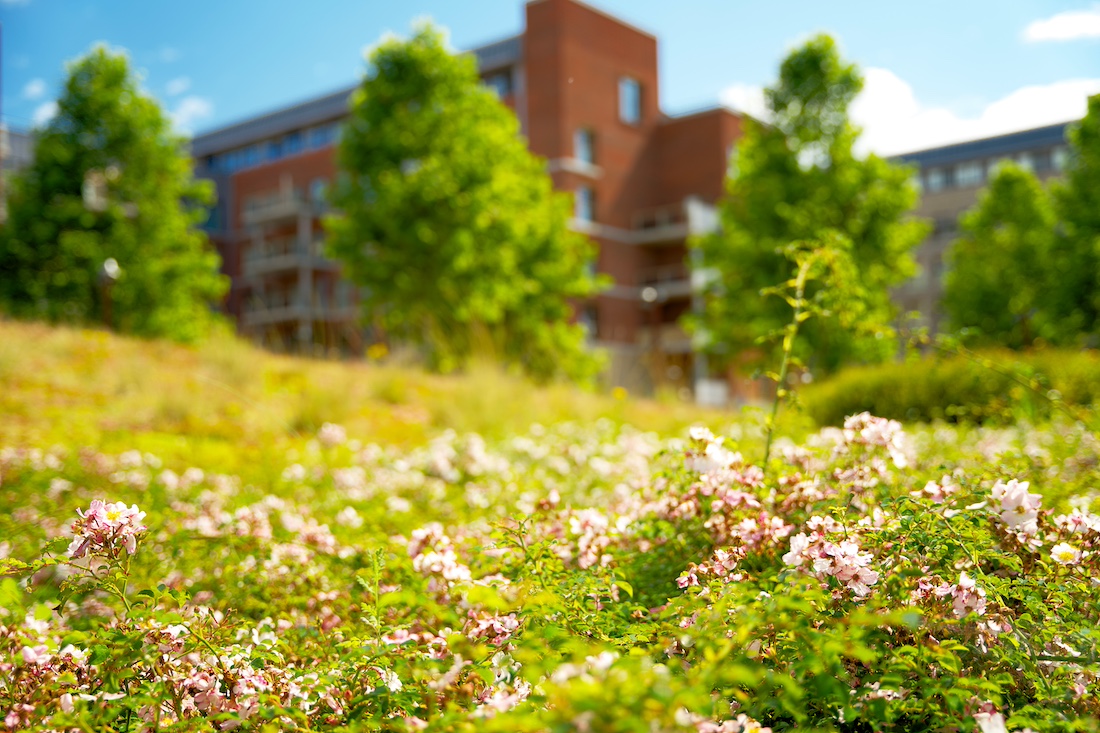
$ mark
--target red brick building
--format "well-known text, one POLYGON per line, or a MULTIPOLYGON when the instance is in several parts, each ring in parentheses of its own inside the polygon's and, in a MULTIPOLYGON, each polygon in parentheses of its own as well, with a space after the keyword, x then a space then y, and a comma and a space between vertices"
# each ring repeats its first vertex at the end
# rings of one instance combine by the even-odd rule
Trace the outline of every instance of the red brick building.
MULTIPOLYGON (((656 37, 575 0, 534 0, 525 6, 525 27, 520 35, 474 49, 482 79, 515 110, 532 151, 545 158, 557 189, 575 193, 575 228, 590 235, 599 245, 598 270, 613 277, 615 285, 585 308, 582 318, 591 327, 595 343, 611 352, 610 382, 648 391, 658 384, 691 389, 706 367, 692 356, 691 342, 676 322, 694 304, 686 238, 715 226, 714 204, 722 193, 729 153, 740 133, 741 117, 721 107, 675 118, 660 112, 656 37)), ((335 177, 334 144, 351 88, 198 136, 192 143, 199 174, 213 179, 219 187, 219 204, 208 226, 234 284, 226 306, 243 332, 275 348, 360 348, 354 290, 340 278, 338 266, 322 257, 322 188, 335 177)))

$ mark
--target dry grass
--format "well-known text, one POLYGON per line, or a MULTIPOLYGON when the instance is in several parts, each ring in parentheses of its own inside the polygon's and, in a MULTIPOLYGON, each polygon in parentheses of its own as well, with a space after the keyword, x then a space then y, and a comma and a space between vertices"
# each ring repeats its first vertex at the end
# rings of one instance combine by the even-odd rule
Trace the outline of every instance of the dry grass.
POLYGON ((735 416, 669 400, 651 401, 586 392, 567 385, 537 386, 488 364, 478 364, 460 376, 440 376, 399 364, 317 361, 269 354, 228 336, 218 337, 197 348, 120 337, 101 331, 0 320, 0 445, 92 445, 109 452, 136 448, 191 461, 205 456, 247 466, 311 437, 324 421, 343 424, 351 435, 363 441, 406 446, 420 444, 446 428, 498 437, 527 430, 533 423, 551 424, 565 420, 584 422, 605 418, 667 435, 681 434, 688 425, 702 421, 719 430, 735 416))

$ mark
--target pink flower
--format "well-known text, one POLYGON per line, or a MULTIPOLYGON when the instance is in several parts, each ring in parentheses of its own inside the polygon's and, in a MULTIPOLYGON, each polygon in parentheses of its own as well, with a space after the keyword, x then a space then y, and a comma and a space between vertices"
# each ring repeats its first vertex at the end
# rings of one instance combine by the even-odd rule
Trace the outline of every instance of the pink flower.
POLYGON ((831 576, 835 577, 847 587, 858 600, 870 594, 871 588, 879 579, 879 573, 869 567, 872 557, 870 553, 861 552, 858 543, 850 538, 837 543, 828 540, 826 532, 832 533, 844 529, 834 520, 814 516, 806 525, 815 531, 810 536, 800 533, 791 537, 789 552, 783 556, 784 563, 790 566, 797 567, 808 561, 812 572, 822 579, 831 576))
POLYGON ((1024 536, 1032 536, 1038 532, 1037 521, 1041 499, 1041 495, 1028 493, 1029 483, 1013 479, 1008 482, 997 481, 991 491, 992 498, 1001 503, 1000 520, 1012 530, 1024 536))
POLYGON ((122 502, 108 504, 100 500, 93 500, 86 512, 78 511, 80 518, 71 525, 74 537, 67 551, 68 557, 76 559, 92 554, 117 557, 123 549, 130 555, 136 552, 138 537, 148 529, 141 522, 147 516, 134 505, 128 507, 122 502))
POLYGON ((953 600, 953 613, 958 618, 963 618, 971 612, 981 615, 986 611, 985 591, 977 586, 974 580, 964 572, 961 572, 959 581, 956 585, 944 584, 937 587, 933 592, 940 598, 951 596, 953 600))

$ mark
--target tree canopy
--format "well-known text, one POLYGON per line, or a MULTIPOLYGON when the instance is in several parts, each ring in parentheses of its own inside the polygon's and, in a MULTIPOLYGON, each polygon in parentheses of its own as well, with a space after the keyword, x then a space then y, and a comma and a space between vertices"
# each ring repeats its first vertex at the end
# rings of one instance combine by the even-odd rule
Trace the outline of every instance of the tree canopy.
POLYGON ((16 316, 80 322, 103 321, 109 306, 111 324, 121 331, 188 341, 201 338, 218 318, 210 308, 227 290, 227 280, 218 273, 219 259, 198 227, 214 195, 208 182, 195 181, 185 139, 176 134, 158 103, 141 90, 125 56, 99 46, 71 65, 55 118, 35 133, 34 163, 16 179, 9 201, 9 221, 0 237, 0 307, 16 316), (111 273, 118 276, 108 294, 103 278, 111 273), (117 274, 108 263, 117 263, 117 274))
POLYGON ((953 329, 971 329, 987 339, 1015 348, 1029 346, 1039 337, 1051 338, 1060 324, 1051 320, 1048 307, 1050 278, 1055 271, 1050 260, 1055 253, 1055 211, 1049 196, 1032 173, 1007 162, 998 169, 976 207, 961 217, 961 236, 951 245, 943 302, 953 329))
POLYGON ((1058 292, 1053 294, 1057 299, 1051 303, 1052 316, 1062 321, 1064 330, 1063 340, 1091 336, 1092 345, 1096 347, 1096 336, 1100 335, 1100 95, 1095 95, 1088 100, 1087 116, 1067 130, 1069 153, 1064 181, 1053 183, 1052 192, 1062 229, 1058 241, 1058 256, 1054 264, 1058 292))
MULTIPOLYGON (((720 209, 721 231, 692 242, 714 276, 705 297, 706 310, 691 323, 708 351, 730 361, 748 361, 748 353, 771 358, 771 350, 758 350, 760 341, 779 333, 791 318, 791 306, 782 298, 761 296, 763 291, 790 282, 796 266, 784 253, 791 242, 845 242, 853 280, 845 284, 845 298, 833 300, 845 319, 817 318, 800 331, 796 350, 814 369, 829 372, 847 362, 880 360, 894 351, 894 343, 882 337, 894 314, 888 291, 915 272, 911 251, 926 235, 927 224, 906 216, 918 198, 908 170, 875 156, 859 157, 853 149, 860 131, 849 120, 848 107, 863 86, 857 67, 843 61, 832 38, 821 34, 795 50, 782 63, 777 83, 765 92, 771 118, 766 122, 745 118, 745 133, 735 152, 720 209)), ((838 283, 817 283, 816 289, 837 287, 838 283)))
POLYGON ((589 240, 569 229, 570 203, 565 195, 554 192, 543 161, 527 151, 515 115, 479 81, 473 57, 449 53, 439 31, 423 24, 409 40, 386 39, 373 50, 363 82, 353 96, 350 116, 339 144, 339 161, 343 174, 330 200, 340 213, 327 221, 331 253, 344 263, 346 274, 362 288, 365 315, 394 339, 422 346, 432 364, 444 370, 460 367, 483 347, 538 378, 592 374, 593 361, 584 348, 584 327, 571 322, 574 303, 595 293, 598 281, 591 272, 594 250, 589 240))
POLYGON ((1043 344, 1077 346, 1094 343, 1100 329, 1100 95, 1089 100, 1089 114, 1067 130, 1069 152, 1065 180, 1052 182, 1048 192, 1031 172, 1009 163, 1000 165, 976 206, 961 216, 961 238, 952 244, 944 301, 953 328, 973 340, 1021 349, 1043 344))

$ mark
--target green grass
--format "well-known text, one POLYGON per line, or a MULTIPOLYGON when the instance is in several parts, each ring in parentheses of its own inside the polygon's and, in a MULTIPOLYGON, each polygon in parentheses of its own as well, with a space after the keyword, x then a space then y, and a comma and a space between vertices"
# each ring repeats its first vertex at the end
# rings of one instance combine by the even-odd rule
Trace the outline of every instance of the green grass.
POLYGON ((526 431, 533 423, 588 422, 602 418, 667 435, 681 435, 689 424, 703 423, 722 430, 738 417, 734 413, 705 409, 670 399, 658 401, 596 393, 561 383, 540 387, 487 363, 478 364, 459 375, 441 376, 402 364, 322 361, 275 355, 228 336, 217 337, 198 347, 120 337, 103 331, 0 320, 0 445, 89 446, 111 453, 138 448, 170 460, 197 462, 247 474, 266 458, 310 439, 324 422, 340 423, 358 440, 405 447, 420 445, 447 428, 460 432, 476 432, 497 439, 526 431))

